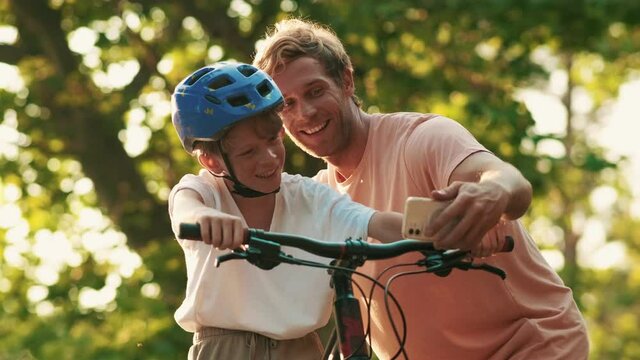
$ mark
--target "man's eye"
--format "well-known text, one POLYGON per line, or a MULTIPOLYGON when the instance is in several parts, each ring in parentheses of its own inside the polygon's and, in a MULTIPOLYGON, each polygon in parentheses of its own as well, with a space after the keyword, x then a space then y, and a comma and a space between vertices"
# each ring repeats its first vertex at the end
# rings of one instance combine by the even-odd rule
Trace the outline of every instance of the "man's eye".
POLYGON ((317 88, 313 88, 310 93, 311 93, 312 96, 318 96, 322 94, 323 90, 321 87, 315 87, 317 88))

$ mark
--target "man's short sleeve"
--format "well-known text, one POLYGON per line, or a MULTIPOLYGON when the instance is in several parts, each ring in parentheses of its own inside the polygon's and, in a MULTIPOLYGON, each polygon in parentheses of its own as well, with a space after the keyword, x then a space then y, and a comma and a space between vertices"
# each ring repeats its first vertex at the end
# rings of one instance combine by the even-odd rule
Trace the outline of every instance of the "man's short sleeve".
POLYGON ((481 151, 489 151, 480 144, 467 129, 455 121, 445 117, 440 116, 428 120, 418 125, 407 139, 404 159, 411 178, 418 184, 432 184, 433 188, 428 190, 440 189, 447 186, 452 173, 457 166, 465 159, 472 154, 481 151))

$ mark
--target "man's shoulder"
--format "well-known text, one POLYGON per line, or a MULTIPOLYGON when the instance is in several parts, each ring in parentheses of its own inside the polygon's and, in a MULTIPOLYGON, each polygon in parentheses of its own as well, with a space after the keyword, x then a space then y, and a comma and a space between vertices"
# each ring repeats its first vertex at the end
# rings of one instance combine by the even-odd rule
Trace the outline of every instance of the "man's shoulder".
POLYGON ((431 120, 442 118, 440 114, 409 112, 396 112, 394 113, 372 114, 371 121, 371 128, 374 133, 379 133, 385 136, 389 136, 392 134, 409 134, 416 128, 422 124, 427 123, 431 120))
POLYGON ((429 120, 436 118, 441 117, 441 115, 433 113, 405 112, 394 112, 388 113, 371 114, 372 123, 376 123, 381 125, 388 126, 408 125, 416 123, 422 123, 429 120))
POLYGON ((394 112, 396 113, 376 114, 372 114, 371 127, 371 133, 370 140, 376 143, 381 141, 385 144, 395 144, 399 146, 407 140, 416 129, 433 121, 433 120, 442 118, 441 115, 436 114, 409 112, 394 112))

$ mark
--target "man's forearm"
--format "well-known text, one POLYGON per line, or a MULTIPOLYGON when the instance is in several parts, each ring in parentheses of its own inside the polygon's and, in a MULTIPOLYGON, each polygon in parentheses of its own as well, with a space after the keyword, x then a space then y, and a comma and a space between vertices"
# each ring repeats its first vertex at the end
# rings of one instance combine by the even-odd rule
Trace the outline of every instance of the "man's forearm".
POLYGON ((505 162, 499 169, 494 169, 483 172, 478 183, 488 185, 491 183, 495 186, 501 187, 509 196, 507 206, 504 213, 504 217, 509 220, 514 220, 524 215, 530 206, 532 198, 532 190, 531 185, 517 169, 511 165, 505 162))

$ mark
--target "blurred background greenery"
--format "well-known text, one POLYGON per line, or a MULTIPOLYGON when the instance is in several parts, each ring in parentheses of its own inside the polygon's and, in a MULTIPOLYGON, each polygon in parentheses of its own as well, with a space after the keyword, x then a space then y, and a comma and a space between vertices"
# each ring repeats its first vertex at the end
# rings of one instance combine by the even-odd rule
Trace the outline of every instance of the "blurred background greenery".
MULTIPOLYGON (((271 24, 287 16, 301 16, 330 25, 344 41, 355 66, 358 93, 369 112, 407 111, 438 112, 461 122, 487 147, 519 168, 534 185, 535 203, 524 219, 547 259, 571 287, 588 323, 594 359, 640 359, 640 190, 637 179, 640 160, 637 142, 640 93, 640 2, 633 0, 414 0, 374 1, 298 0, 167 1, 131 0, 0 0, 0 359, 184 359, 192 337, 176 325, 172 315, 182 299, 185 285, 184 260, 170 229, 166 206, 168 192, 184 173, 196 171, 196 164, 181 148, 170 122, 170 95, 178 80, 202 65, 224 59, 251 62, 257 42, 271 24)), ((288 144, 287 172, 313 175, 323 164, 288 144)))

